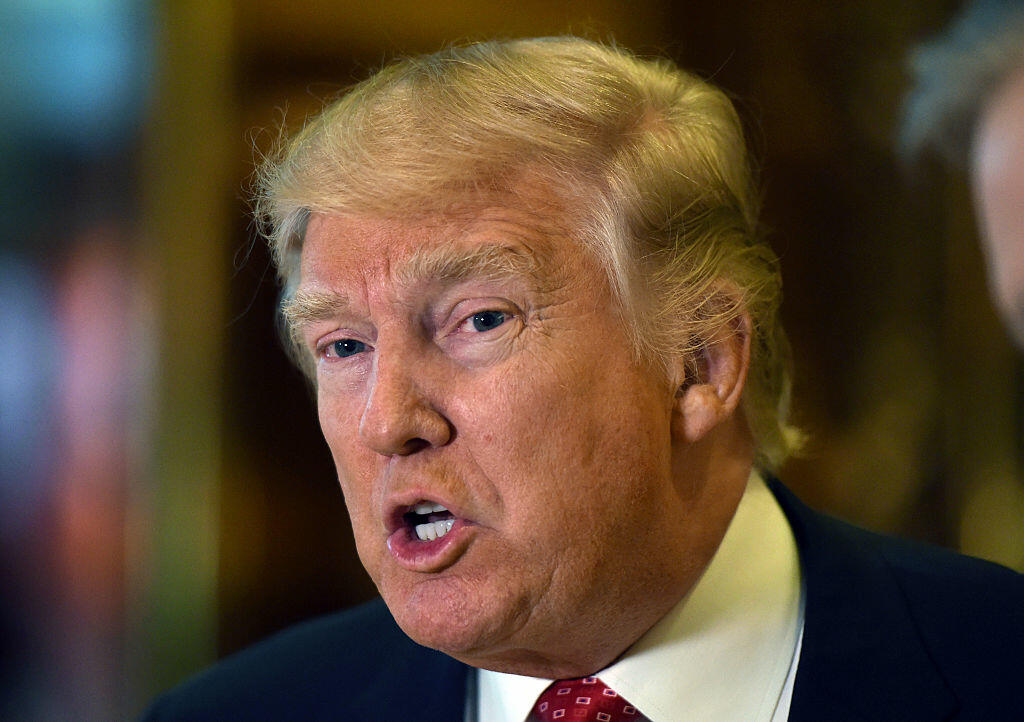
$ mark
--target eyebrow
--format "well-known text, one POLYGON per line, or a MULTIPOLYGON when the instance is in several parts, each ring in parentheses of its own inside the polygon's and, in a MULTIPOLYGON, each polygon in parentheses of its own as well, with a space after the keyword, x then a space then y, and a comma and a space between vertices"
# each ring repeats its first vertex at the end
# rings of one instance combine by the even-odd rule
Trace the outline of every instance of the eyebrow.
MULTIPOLYGON (((492 280, 498 281, 519 278, 536 279, 540 265, 535 256, 528 249, 495 244, 482 244, 467 250, 449 244, 426 250, 419 249, 396 269, 396 277, 400 283, 409 285, 425 280, 440 281, 450 283, 473 279, 492 280)), ((282 303, 281 311, 289 331, 294 335, 305 325, 352 313, 352 304, 344 295, 332 291, 298 290, 294 297, 282 303)))
POLYGON ((461 249, 449 244, 427 250, 419 249, 399 267, 396 274, 400 282, 410 284, 426 279, 454 282, 475 278, 486 280, 504 280, 517 277, 534 278, 540 267, 534 255, 526 249, 497 244, 481 244, 469 249, 461 249))
POLYGON ((281 312, 289 332, 295 334, 302 326, 342 315, 349 309, 350 304, 342 295, 331 292, 309 291, 298 291, 293 298, 287 299, 282 303, 281 312))

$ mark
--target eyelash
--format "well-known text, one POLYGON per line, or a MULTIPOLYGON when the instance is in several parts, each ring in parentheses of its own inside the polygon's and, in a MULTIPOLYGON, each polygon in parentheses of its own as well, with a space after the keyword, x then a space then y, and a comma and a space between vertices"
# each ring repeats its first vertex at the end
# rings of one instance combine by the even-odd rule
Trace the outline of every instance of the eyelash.
POLYGON ((319 355, 326 358, 334 358, 343 359, 353 356, 367 349, 364 342, 348 338, 331 341, 323 345, 318 351, 319 355), (331 349, 340 344, 350 344, 359 347, 343 355, 336 351, 334 356, 330 356, 331 349))
MULTIPOLYGON (((483 334, 501 328, 513 318, 514 314, 507 311, 496 309, 483 309, 467 316, 457 325, 456 330, 461 330, 469 324, 475 329, 471 333, 483 334), (479 329, 478 324, 487 325, 489 319, 493 322, 494 316, 498 317, 496 323, 488 328, 479 329)), ((319 346, 316 351, 318 357, 322 358, 342 360, 360 354, 369 347, 365 342, 350 338, 343 338, 331 340, 319 346), (347 349, 348 353, 342 354, 337 352, 335 347, 340 344, 348 344, 357 348, 347 349)))
POLYGON ((484 333, 499 328, 509 320, 512 314, 498 309, 485 309, 474 313, 462 320, 457 328, 461 329, 468 324, 472 325, 476 333, 484 333), (499 317, 496 323, 488 328, 481 329, 476 325, 479 323, 487 326, 488 316, 495 316, 499 317))

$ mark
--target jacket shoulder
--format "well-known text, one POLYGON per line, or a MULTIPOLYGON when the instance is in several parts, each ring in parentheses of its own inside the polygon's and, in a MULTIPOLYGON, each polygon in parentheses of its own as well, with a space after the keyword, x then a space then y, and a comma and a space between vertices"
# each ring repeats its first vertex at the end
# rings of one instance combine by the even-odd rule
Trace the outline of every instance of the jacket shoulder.
POLYGON ((384 604, 378 599, 357 608, 297 625, 228 657, 159 698, 145 715, 146 720, 396 719, 423 718, 422 709, 457 710, 454 719, 462 714, 466 668, 445 655, 413 643, 397 626, 384 604))
POLYGON ((958 709, 965 719, 1013 719, 1024 706, 1024 668, 1018 660, 1024 646, 1024 576, 1005 567, 936 547, 866 531, 808 509, 777 481, 771 486, 790 523, 800 554, 805 586, 805 636, 794 696, 794 708, 808 713, 793 719, 812 719, 818 705, 839 703, 862 719, 946 719, 958 709))
POLYGON ((876 553, 882 560, 902 594, 930 648, 941 656, 941 651, 969 650, 973 647, 982 647, 990 652, 1003 646, 995 642, 1014 640, 1014 645, 1024 643, 1024 575, 1001 565, 919 542, 890 537, 861 529, 830 518, 829 522, 856 546, 876 553))
POLYGON ((961 698, 981 697, 998 698, 1014 687, 1019 702, 1024 703, 1024 666, 1019 661, 1024 645, 1024 575, 997 564, 916 543, 878 538, 874 545, 885 560, 906 600, 925 646, 951 686, 961 698))

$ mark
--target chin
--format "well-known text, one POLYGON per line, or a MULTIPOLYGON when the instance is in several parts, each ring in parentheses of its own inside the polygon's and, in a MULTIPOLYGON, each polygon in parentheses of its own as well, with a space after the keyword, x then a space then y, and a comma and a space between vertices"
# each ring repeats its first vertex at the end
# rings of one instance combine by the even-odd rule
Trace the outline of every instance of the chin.
POLYGON ((462 580, 449 578, 430 578, 416 582, 411 588, 399 590, 381 587, 382 596, 399 626, 413 641, 464 661, 487 657, 490 651, 506 647, 528 617, 529 606, 523 597, 517 598, 511 589, 487 590, 475 589, 462 580))

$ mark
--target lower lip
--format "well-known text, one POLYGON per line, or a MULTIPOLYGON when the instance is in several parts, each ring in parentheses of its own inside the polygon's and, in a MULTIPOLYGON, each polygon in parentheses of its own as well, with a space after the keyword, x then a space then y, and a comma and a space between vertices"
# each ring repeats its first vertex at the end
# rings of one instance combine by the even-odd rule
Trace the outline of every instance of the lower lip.
POLYGON ((402 567, 411 571, 424 572, 435 572, 440 571, 454 564, 466 549, 471 539, 473 525, 461 519, 456 519, 451 529, 444 536, 434 540, 420 541, 413 528, 404 526, 393 532, 387 539, 387 547, 392 556, 402 567))

